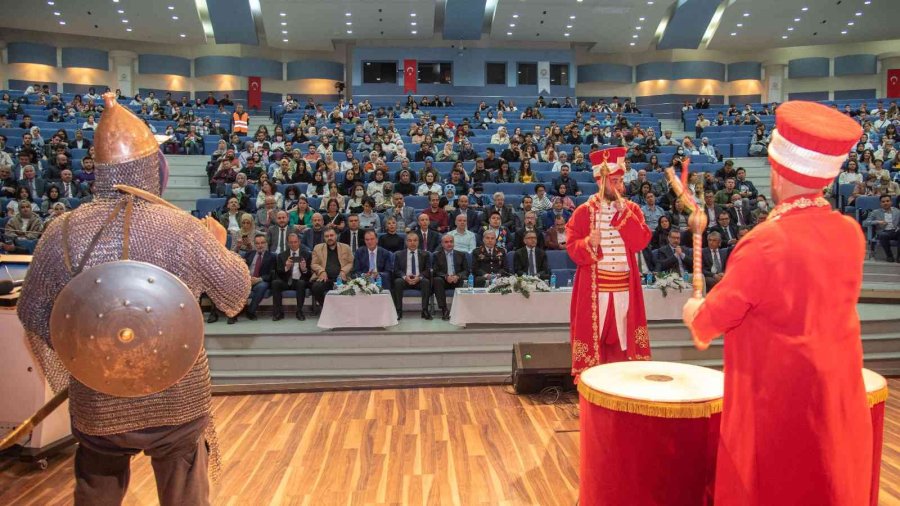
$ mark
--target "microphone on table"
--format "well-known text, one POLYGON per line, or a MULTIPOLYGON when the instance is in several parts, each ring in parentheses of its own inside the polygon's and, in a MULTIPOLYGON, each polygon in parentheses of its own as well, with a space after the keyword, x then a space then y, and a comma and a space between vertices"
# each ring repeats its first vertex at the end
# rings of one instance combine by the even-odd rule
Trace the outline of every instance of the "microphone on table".
POLYGON ((6 295, 12 292, 15 287, 23 286, 24 280, 0 280, 0 295, 6 295))

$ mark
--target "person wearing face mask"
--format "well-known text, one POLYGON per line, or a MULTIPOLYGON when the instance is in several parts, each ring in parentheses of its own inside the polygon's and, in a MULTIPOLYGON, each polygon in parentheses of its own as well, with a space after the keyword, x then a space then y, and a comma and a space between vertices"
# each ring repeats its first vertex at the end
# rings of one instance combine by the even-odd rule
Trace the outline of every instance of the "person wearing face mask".
POLYGON ((769 212, 769 205, 767 199, 765 195, 758 195, 756 201, 755 208, 751 212, 751 214, 755 223, 759 223, 765 220, 769 212))
POLYGON ((345 212, 347 214, 360 214, 363 210, 363 201, 366 196, 365 188, 360 181, 354 187, 350 194, 351 198, 347 202, 345 212))

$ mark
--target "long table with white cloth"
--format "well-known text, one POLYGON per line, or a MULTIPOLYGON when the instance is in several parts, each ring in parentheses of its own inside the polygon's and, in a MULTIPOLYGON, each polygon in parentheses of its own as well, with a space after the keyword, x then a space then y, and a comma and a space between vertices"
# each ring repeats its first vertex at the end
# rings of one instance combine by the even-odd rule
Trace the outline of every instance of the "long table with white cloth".
MULTIPOLYGON (((450 323, 463 327, 470 324, 568 324, 570 320, 571 289, 562 288, 547 292, 534 292, 527 298, 518 293, 503 294, 495 293, 487 293, 485 288, 471 290, 465 289, 456 289, 452 300, 450 323)), ((692 294, 688 288, 682 291, 669 289, 665 297, 660 289, 645 286, 643 290, 647 321, 681 320, 683 305, 692 294)))

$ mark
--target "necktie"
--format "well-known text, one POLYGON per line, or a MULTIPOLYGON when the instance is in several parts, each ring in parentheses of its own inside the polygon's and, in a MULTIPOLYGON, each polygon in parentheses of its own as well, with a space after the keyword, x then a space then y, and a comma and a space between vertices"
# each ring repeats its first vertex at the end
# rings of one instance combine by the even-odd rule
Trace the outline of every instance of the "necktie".
POLYGON ((284 251, 285 237, 285 230, 284 228, 280 228, 278 247, 278 251, 276 252, 280 253, 284 251))
POLYGON ((737 215, 737 221, 739 226, 743 226, 744 225, 744 221, 742 217, 741 207, 737 207, 735 208, 737 215))
POLYGON ((261 253, 257 253, 254 262, 253 277, 257 277, 256 278, 260 277, 260 273, 261 267, 262 257, 261 253))
MULTIPOLYGON (((679 273, 679 274, 683 276, 684 272, 684 268, 682 259, 681 258, 677 258, 677 254, 676 256, 676 262, 678 267, 679 273)), ((674 247, 673 249, 673 254, 674 252, 674 247)))
POLYGON ((370 272, 375 271, 377 270, 376 253, 375 251, 370 251, 369 256, 369 270, 370 272))
POLYGON ((528 249, 529 261, 529 274, 531 275, 535 275, 536 273, 536 267, 534 254, 534 250, 531 248, 528 249))
POLYGON ((728 241, 729 239, 729 242, 732 238, 730 230, 730 227, 725 227, 724 226, 728 241))
POLYGON ((72 197, 71 196, 70 186, 69 183, 65 183, 64 188, 64 197, 68 198, 72 197))
POLYGON ((425 250, 429 249, 427 247, 427 229, 426 229, 422 231, 422 242, 421 249, 425 250))
POLYGON ((357 247, 357 232, 355 231, 351 231, 351 235, 350 246, 352 251, 356 251, 357 247))
POLYGON ((454 275, 455 273, 455 269, 453 256, 453 252, 451 251, 446 253, 447 263, 447 269, 448 275, 454 275))
POLYGON ((411 272, 414 277, 418 274, 416 255, 417 256, 415 251, 411 251, 410 253, 411 259, 411 272))
POLYGON ((721 269, 720 265, 720 260, 718 252, 718 250, 714 250, 713 253, 713 267, 712 271, 715 275, 715 273, 719 273, 721 269))

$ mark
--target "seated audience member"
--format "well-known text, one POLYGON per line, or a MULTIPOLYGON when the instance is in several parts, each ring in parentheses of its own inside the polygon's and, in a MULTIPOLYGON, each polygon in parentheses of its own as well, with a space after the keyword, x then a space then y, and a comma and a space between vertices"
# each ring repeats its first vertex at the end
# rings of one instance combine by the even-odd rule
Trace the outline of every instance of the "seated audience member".
POLYGON ((51 211, 53 206, 58 203, 68 207, 68 201, 61 197, 60 190, 56 183, 54 183, 49 185, 47 192, 42 201, 40 207, 40 215, 46 217, 51 211))
POLYGON ((529 275, 538 277, 548 282, 551 276, 547 255, 543 249, 537 246, 538 238, 538 233, 533 230, 524 233, 524 247, 516 250, 513 256, 513 270, 516 275, 529 275))
POLYGON ((640 207, 644 215, 645 221, 648 228, 653 229, 658 223, 660 218, 666 215, 666 211, 657 205, 655 193, 649 192, 645 195, 646 204, 640 207))
POLYGON ((727 210, 723 210, 718 213, 717 224, 709 230, 719 232, 725 246, 726 247, 732 247, 737 243, 738 235, 737 227, 731 223, 731 215, 727 210))
POLYGON ((475 286, 484 287, 488 285, 495 279, 499 277, 504 277, 509 274, 506 268, 506 250, 497 246, 497 236, 495 230, 489 229, 484 232, 482 239, 482 245, 472 252, 473 260, 472 271, 475 276, 475 286))
POLYGON ((460 195, 457 200, 456 209, 449 214, 449 218, 455 226, 456 222, 456 217, 461 214, 466 217, 467 227, 470 230, 480 230, 482 223, 482 216, 480 212, 470 207, 469 204, 470 200, 468 195, 460 195))
MULTIPOLYGON (((394 258, 393 282, 391 288, 392 295, 398 319, 402 319, 403 292, 407 289, 421 290, 422 319, 431 320, 432 316, 428 308, 431 295, 431 255, 427 252, 420 249, 419 244, 420 240, 418 234, 406 234, 406 248, 395 253, 394 258)), ((438 233, 434 232, 435 238, 438 233)))
POLYGON ((324 219, 320 213, 313 213, 311 221, 311 226, 302 232, 301 241, 303 245, 307 250, 312 251, 314 247, 323 242, 324 242, 324 219))
POLYGON ((440 205, 441 197, 434 193, 428 194, 430 207, 421 212, 429 217, 430 227, 442 233, 449 231, 449 213, 440 205))
POLYGON ((360 227, 360 219, 358 215, 354 214, 350 214, 346 219, 347 225, 346 229, 340 234, 339 241, 350 246, 350 251, 355 254, 356 250, 362 246, 363 242, 362 230, 360 227))
POLYGON ((375 200, 371 197, 368 196, 363 199, 363 211, 357 215, 359 219, 361 228, 365 230, 372 230, 377 233, 381 233, 381 217, 374 211, 375 205, 375 200))
POLYGON ((19 203, 16 215, 9 219, 6 223, 4 230, 4 236, 6 241, 3 245, 3 249, 9 253, 19 253, 32 254, 43 230, 43 224, 40 218, 34 213, 31 202, 22 199, 19 203))
POLYGON ((257 232, 254 218, 248 213, 244 213, 240 219, 240 227, 238 231, 231 234, 231 250, 242 256, 255 250, 254 239, 257 232))
POLYGON ((59 188, 61 197, 66 199, 73 198, 79 199, 84 196, 84 192, 80 184, 74 180, 74 176, 72 170, 66 169, 61 171, 61 180, 56 184, 59 188))
POLYGON ((221 214, 219 220, 221 224, 229 233, 234 234, 238 233, 240 230, 241 219, 248 214, 240 209, 238 199, 235 197, 230 197, 227 201, 225 212, 221 214))
POLYGON ((764 222, 769 212, 769 204, 767 198, 763 195, 759 194, 755 200, 751 213, 753 222, 757 224, 764 222))
POLYGON ((283 320, 284 316, 282 299, 284 291, 295 290, 296 294, 296 319, 301 320, 306 320, 303 311, 303 306, 307 289, 312 275, 312 257, 309 251, 302 246, 299 235, 295 232, 291 232, 288 236, 288 249, 278 254, 276 258, 275 271, 272 282, 273 308, 273 321, 283 320))
POLYGON ((547 250, 566 250, 566 222, 563 216, 556 216, 552 227, 548 228, 545 234, 544 243, 547 250))
POLYGON ((415 225, 416 221, 415 210, 410 207, 405 205, 404 196, 396 191, 391 197, 393 206, 389 208, 385 211, 385 217, 395 219, 397 230, 408 233, 415 225))
MULTIPOLYGON (((266 236, 260 233, 253 238, 255 251, 248 253, 244 256, 251 278, 250 302, 245 310, 245 314, 249 320, 257 320, 256 312, 259 306, 271 284, 276 263, 276 256, 269 251, 266 236)), ((228 325, 237 322, 237 316, 228 318, 228 325)))
POLYGON ((500 214, 502 226, 509 230, 514 230, 517 226, 517 217, 513 207, 505 203, 505 195, 501 192, 495 192, 493 195, 493 205, 485 210, 485 215, 489 216, 493 213, 496 212, 500 214))
POLYGON ((669 231, 677 228, 672 227, 671 221, 668 215, 663 215, 658 218, 657 223, 653 230, 649 247, 653 249, 658 249, 668 244, 669 231))
POLYGON ((469 268, 466 254, 456 250, 453 233, 447 233, 441 239, 441 248, 434 253, 433 282, 433 288, 438 307, 441 312, 442 320, 449 321, 450 313, 446 299, 446 290, 463 286, 469 276, 469 268))
POLYGON ((534 232, 537 236, 537 247, 543 249, 544 245, 544 234, 538 226, 537 214, 533 211, 529 211, 524 214, 522 228, 515 231, 514 238, 514 248, 517 250, 525 246, 524 237, 527 232, 534 232))
POLYGON ((429 216, 423 213, 418 216, 418 224, 416 229, 411 234, 416 235, 419 239, 418 246, 420 250, 429 251, 429 252, 434 251, 440 246, 440 234, 432 227, 429 216))
MULTIPOLYGON (((530 196, 526 195, 522 197, 522 202, 520 206, 520 209, 515 211, 516 214, 515 225, 518 229, 523 225, 524 221, 524 217, 526 213, 534 210, 533 205, 533 200, 530 196)), ((543 224, 539 221, 536 225, 541 228, 543 224)))
POLYGON ((711 290, 723 277, 726 269, 729 250, 720 248, 722 240, 721 235, 717 232, 710 232, 707 237, 708 247, 703 249, 702 254, 702 269, 706 284, 707 291, 711 290))
POLYGON ((535 186, 535 193, 532 197, 532 206, 535 211, 542 212, 548 210, 552 207, 552 203, 546 192, 545 185, 540 183, 535 186))
POLYGON ((336 229, 329 227, 324 230, 324 242, 314 247, 312 254, 312 280, 311 290, 313 299, 317 306, 314 311, 317 315, 324 302, 325 296, 334 286, 336 280, 340 278, 344 282, 348 281, 353 265, 353 254, 348 245, 338 242, 336 229))
POLYGON ((501 214, 497 211, 492 211, 489 215, 488 222, 481 232, 482 237, 486 231, 492 231, 495 236, 497 246, 506 250, 511 239, 509 229, 501 224, 501 214))
POLYGON ((544 229, 549 229, 553 227, 557 217, 563 217, 564 222, 568 222, 568 220, 571 216, 572 212, 564 208, 563 199, 554 196, 552 207, 544 213, 543 219, 544 229))
POLYGON ((727 210, 731 216, 731 220, 737 228, 744 227, 752 227, 755 223, 748 201, 742 198, 740 194, 732 195, 731 205, 727 210))
POLYGON ((454 250, 464 253, 470 253, 476 248, 477 240, 475 233, 468 229, 466 216, 458 213, 455 218, 455 222, 456 228, 451 231, 447 234, 453 237, 454 250))
POLYGON ((891 197, 888 195, 882 195, 879 200, 880 207, 871 211, 863 223, 864 227, 874 227, 875 237, 884 250, 888 262, 895 262, 895 257, 890 243, 892 240, 900 242, 900 209, 891 206, 891 197))
POLYGON ((686 273, 690 273, 692 268, 693 262, 690 248, 682 248, 680 244, 681 236, 680 231, 675 230, 671 230, 669 234, 669 244, 658 249, 657 265, 660 272, 675 273, 682 277, 686 273))
POLYGON ((377 234, 374 230, 368 229, 363 232, 364 242, 364 246, 355 251, 354 256, 354 261, 353 272, 356 276, 365 277, 374 282, 376 277, 380 277, 383 289, 388 289, 390 285, 393 257, 392 253, 378 245, 378 238, 377 234))
POLYGON ((275 223, 269 226, 267 232, 267 239, 272 253, 279 254, 288 248, 288 234, 295 231, 289 224, 289 216, 287 212, 283 211, 278 211, 275 215, 275 223))
POLYGON ((344 230, 346 224, 346 220, 344 216, 340 211, 339 203, 337 199, 329 198, 326 207, 326 212, 322 215, 326 226, 334 228, 339 233, 344 230))
POLYGON ((0 165, 0 198, 15 198, 17 187, 17 181, 13 178, 11 166, 0 165))
POLYGON ((393 217, 388 217, 385 221, 385 233, 378 238, 378 245, 383 248, 392 253, 399 251, 405 247, 405 240, 397 233, 398 229, 397 220, 393 217))
POLYGON ((35 167, 32 165, 27 165, 22 168, 23 177, 18 182, 18 187, 23 187, 27 189, 32 201, 36 201, 46 193, 47 187, 46 181, 42 178, 38 177, 35 167))
POLYGON ((560 185, 566 185, 569 193, 576 196, 580 196, 582 193, 579 189, 577 181, 570 177, 570 170, 568 166, 562 166, 560 172, 560 176, 553 181, 554 194, 558 195, 560 185))

